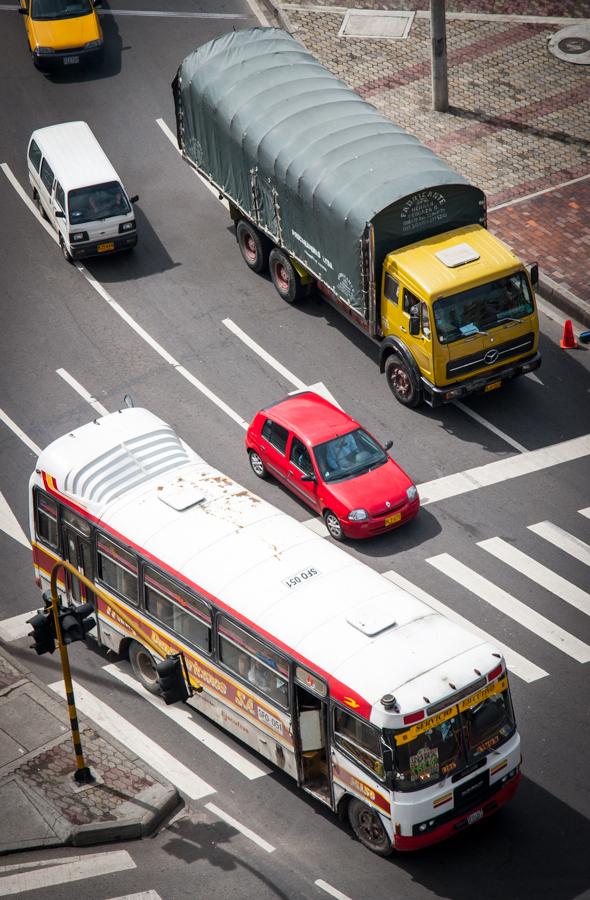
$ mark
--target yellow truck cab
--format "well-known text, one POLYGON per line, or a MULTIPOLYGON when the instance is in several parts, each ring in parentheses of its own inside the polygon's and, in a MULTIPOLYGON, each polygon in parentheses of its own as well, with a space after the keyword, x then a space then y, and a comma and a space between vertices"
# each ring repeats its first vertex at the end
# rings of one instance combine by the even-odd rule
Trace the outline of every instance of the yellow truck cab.
MULTIPOLYGON (((536 369, 541 364, 538 349, 538 321, 531 279, 522 263, 505 244, 479 225, 470 225, 414 243, 388 254, 384 261, 381 291, 381 367, 395 396, 404 404, 414 406, 423 398, 432 406, 476 392, 486 392, 498 388, 510 378, 536 369)), ((536 270, 532 270, 532 281, 536 281, 536 270)))

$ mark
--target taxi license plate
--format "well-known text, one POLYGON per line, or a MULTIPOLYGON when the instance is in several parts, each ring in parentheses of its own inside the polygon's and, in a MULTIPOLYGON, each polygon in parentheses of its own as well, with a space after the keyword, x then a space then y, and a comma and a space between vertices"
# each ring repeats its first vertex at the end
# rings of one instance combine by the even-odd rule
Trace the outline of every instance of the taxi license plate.
POLYGON ((114 250, 115 246, 114 242, 107 242, 98 244, 97 248, 97 252, 99 253, 114 250))
POLYGON ((62 59, 64 60, 63 61, 64 65, 75 64, 79 63, 79 56, 67 56, 62 59))
POLYGON ((396 514, 386 517, 384 523, 385 526, 388 526, 400 521, 402 516, 401 512, 396 514))
POLYGON ((467 825, 471 825, 483 818, 483 810, 479 809, 472 813, 467 817, 467 825))
POLYGON ((486 392, 494 390, 500 388, 502 383, 501 381, 495 381, 485 386, 484 392, 486 392))

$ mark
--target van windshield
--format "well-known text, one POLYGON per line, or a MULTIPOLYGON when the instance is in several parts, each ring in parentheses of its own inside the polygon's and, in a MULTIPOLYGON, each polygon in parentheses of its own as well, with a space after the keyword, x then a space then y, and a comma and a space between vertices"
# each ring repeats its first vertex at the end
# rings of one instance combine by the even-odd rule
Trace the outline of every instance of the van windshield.
POLYGON ((93 9, 90 0, 32 0, 31 11, 31 17, 36 20, 51 20, 78 17, 90 14, 93 9))
POLYGON ((72 190, 68 195, 68 209, 70 222, 74 225, 128 214, 132 210, 120 183, 114 181, 106 183, 72 190))

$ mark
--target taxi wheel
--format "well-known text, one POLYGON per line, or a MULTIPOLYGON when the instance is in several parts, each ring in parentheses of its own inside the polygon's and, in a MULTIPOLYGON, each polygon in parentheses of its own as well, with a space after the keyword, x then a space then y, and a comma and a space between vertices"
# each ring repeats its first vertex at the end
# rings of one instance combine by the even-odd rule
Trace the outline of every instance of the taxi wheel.
POLYGON ((361 843, 374 852, 381 856, 387 856, 391 854, 393 849, 390 839, 377 813, 360 800, 352 799, 348 806, 348 819, 355 834, 361 843))
POLYGON ((242 257, 250 269, 257 273, 268 271, 269 257, 272 245, 269 239, 246 221, 242 219, 237 223, 236 232, 236 236, 242 257))
POLYGON ((262 460, 258 454, 255 451, 251 450, 249 452, 249 460, 251 467, 253 471, 259 478, 264 479, 268 478, 268 472, 262 460))
POLYGON ((415 383, 414 378, 407 364, 395 355, 391 355, 387 360, 385 366, 385 374, 388 385, 397 400, 404 405, 413 408, 419 405, 422 399, 422 394, 420 389, 415 383))
POLYGON ((329 533, 334 540, 341 542, 345 540, 345 536, 339 519, 331 510, 327 509, 323 513, 324 522, 329 533))
POLYGON ((137 679, 146 689, 149 692, 156 695, 161 693, 154 660, 150 653, 142 645, 134 641, 130 644, 129 651, 129 659, 134 673, 137 679))

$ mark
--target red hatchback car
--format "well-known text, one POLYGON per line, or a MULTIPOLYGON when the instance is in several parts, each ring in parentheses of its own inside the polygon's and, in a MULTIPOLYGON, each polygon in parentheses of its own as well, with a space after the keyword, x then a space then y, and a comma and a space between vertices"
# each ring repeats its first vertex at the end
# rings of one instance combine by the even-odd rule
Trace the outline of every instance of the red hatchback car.
POLYGON ((383 447, 351 417, 319 395, 309 391, 291 396, 276 404, 263 409, 256 414, 247 432, 245 443, 252 469, 259 478, 266 478, 270 473, 322 516, 330 535, 337 540, 368 537, 391 530, 414 518, 419 509, 420 502, 416 485, 385 451, 391 447, 391 441, 383 447))

